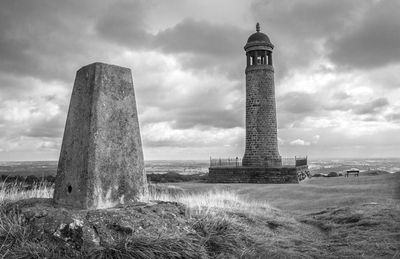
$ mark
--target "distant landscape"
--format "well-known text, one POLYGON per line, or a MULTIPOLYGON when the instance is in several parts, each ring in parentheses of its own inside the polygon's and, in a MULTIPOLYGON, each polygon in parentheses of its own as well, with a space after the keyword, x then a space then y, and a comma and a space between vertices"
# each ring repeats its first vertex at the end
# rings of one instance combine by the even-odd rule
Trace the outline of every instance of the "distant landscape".
MULTIPOLYGON (((369 170, 392 173, 399 172, 400 170, 400 158, 387 158, 383 159, 379 158, 380 159, 312 159, 308 161, 311 174, 321 173, 326 174, 330 172, 335 172, 339 173, 352 168, 358 168, 361 172, 366 172, 369 170)), ((151 160, 145 162, 146 174, 153 174, 176 173, 187 175, 196 174, 204 174, 208 173, 209 160, 151 160)), ((51 175, 55 176, 57 168, 57 161, 19 161, 17 162, 0 162, 0 175, 6 175, 13 176, 17 175, 24 176, 33 175, 39 177, 51 175)))

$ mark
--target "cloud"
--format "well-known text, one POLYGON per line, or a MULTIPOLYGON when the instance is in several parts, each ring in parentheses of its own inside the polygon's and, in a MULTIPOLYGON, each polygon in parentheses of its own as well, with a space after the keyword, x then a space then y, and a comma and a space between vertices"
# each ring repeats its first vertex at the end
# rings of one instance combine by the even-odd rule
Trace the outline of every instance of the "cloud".
POLYGON ((275 63, 278 79, 279 80, 285 76, 294 69, 302 69, 308 66, 326 54, 326 49, 325 42, 330 38, 338 34, 341 35, 348 25, 357 22, 358 14, 363 12, 370 5, 371 1, 348 1, 344 0, 334 1, 325 0, 316 2, 308 0, 292 1, 288 0, 278 1, 271 1, 256 0, 253 3, 251 12, 254 20, 261 22, 261 28, 270 38, 275 45, 275 63))
POLYGON ((377 113, 385 107, 389 105, 389 103, 387 99, 383 97, 379 98, 378 98, 370 102, 365 103, 354 107, 354 113, 357 114, 361 115, 366 114, 375 114, 377 113))
POLYGON ((236 145, 236 142, 244 136, 243 128, 233 128, 226 130, 215 128, 205 131, 197 128, 185 129, 174 129, 168 122, 161 122, 159 123, 155 123, 147 124, 143 129, 143 144, 149 147, 186 147, 190 146, 201 147, 208 147, 228 145, 236 145))
POLYGON ((280 109, 287 112, 295 114, 307 114, 309 115, 320 108, 320 106, 315 95, 302 92, 289 92, 284 95, 279 97, 278 100, 280 109))
POLYGON ((305 141, 301 139, 297 139, 292 141, 291 140, 290 145, 297 146, 307 146, 311 145, 311 143, 307 141, 305 141))
POLYGON ((185 19, 173 27, 160 32, 154 37, 154 47, 167 54, 174 54, 182 64, 182 68, 190 70, 201 71, 216 75, 221 74, 233 79, 242 79, 245 65, 244 59, 245 55, 243 48, 245 40, 248 36, 246 31, 234 26, 225 24, 214 24, 201 20, 185 19))
POLYGON ((312 142, 313 144, 317 144, 318 143, 320 139, 320 135, 315 135, 313 138, 312 142))
POLYGON ((103 42, 97 40, 92 28, 96 15, 103 13, 109 0, 96 1, 72 2, 47 0, 35 1, 24 0, 20 1, 5 0, 0 2, 0 71, 10 75, 33 77, 46 81, 59 80, 66 82, 71 82, 75 72, 79 67, 88 63, 93 60, 109 60, 108 55, 113 49, 103 42))
POLYGON ((244 42, 238 40, 238 38, 246 39, 247 33, 239 28, 225 24, 212 24, 205 21, 198 21, 190 19, 185 19, 173 27, 160 32, 156 35, 155 46, 159 47, 164 53, 191 53, 213 57, 223 58, 230 58, 237 55, 244 45, 244 42))
MULTIPOLYGON (((372 98, 367 96, 363 98, 356 95, 350 95, 346 93, 338 92, 333 95, 334 99, 337 95, 345 95, 344 98, 340 98, 331 100, 327 100, 323 107, 324 110, 330 112, 340 111, 344 112, 348 111, 353 113, 357 115, 377 115, 382 113, 385 108, 390 107, 390 103, 386 97, 381 97, 371 100, 370 99, 372 98), (367 97, 370 100, 366 100, 367 97)), ((370 120, 373 117, 369 117, 370 120)))
MULTIPOLYGON (((151 64, 142 64, 140 71, 136 71, 140 76, 135 83, 140 86, 136 88, 137 92, 139 110, 143 111, 141 113, 140 120, 142 124, 161 122, 170 122, 175 129, 185 129, 193 127, 201 127, 206 130, 206 129, 215 127, 220 128, 226 128, 242 127, 244 120, 244 86, 237 82, 228 79, 221 75, 211 76, 207 74, 195 74, 186 70, 181 70, 179 66, 169 61, 170 57, 168 57, 163 61, 160 59, 156 60, 151 64), (144 76, 146 69, 152 69, 152 66, 157 72, 151 73, 151 77, 144 76)), ((152 59, 158 55, 153 53, 147 56, 152 59)))
POLYGON ((115 64, 132 68, 145 153, 152 158, 181 158, 235 155, 239 157, 243 153, 245 104, 245 54, 243 47, 247 39, 255 30, 255 23, 260 22, 262 31, 270 37, 274 45, 274 62, 280 145, 283 154, 340 154, 342 147, 346 154, 351 154, 351 148, 360 147, 357 151, 367 155, 378 149, 386 154, 398 154, 398 142, 392 142, 399 130, 399 90, 400 84, 398 54, 398 2, 382 0, 329 1, 291 0, 274 1, 270 0, 238 1, 182 1, 102 0, 78 2, 47 0, 32 1, 26 0, 17 1, 5 0, 0 2, 0 146, 3 151, 0 159, 29 156, 57 158, 57 151, 62 135, 75 73, 81 66, 97 61, 115 64))
POLYGON ((400 9, 400 1, 383 0, 374 2, 362 16, 358 22, 347 27, 345 32, 329 40, 328 45, 331 50, 329 55, 330 59, 338 65, 355 68, 375 68, 394 63, 400 63, 400 18, 398 10, 400 9))
POLYGON ((396 122, 400 123, 400 112, 394 112, 392 113, 388 113, 390 114, 386 115, 386 119, 390 121, 396 122))
POLYGON ((344 100, 350 98, 351 96, 347 93, 343 91, 336 91, 338 92, 334 93, 333 97, 335 100, 336 101, 344 100))
POLYGON ((186 18, 175 25, 171 27, 153 34, 148 32, 144 23, 146 14, 151 7, 141 2, 124 2, 111 6, 112 12, 109 12, 97 22, 96 29, 100 35, 108 40, 116 42, 132 50, 136 50, 157 51, 164 54, 172 55, 179 60, 184 70, 198 70, 213 74, 223 74, 226 76, 237 79, 242 77, 243 71, 245 65, 244 58, 245 54, 243 48, 247 36, 247 32, 237 27, 226 24, 216 24, 201 20, 197 20, 186 18), (241 42, 237 39, 243 39, 241 42))
POLYGON ((33 122, 25 131, 23 135, 31 137, 35 137, 42 138, 40 137, 55 138, 61 138, 62 136, 66 118, 63 116, 55 116, 48 119, 44 119, 33 122))
POLYGON ((98 34, 102 37, 133 49, 141 49, 150 47, 151 42, 153 39, 153 35, 147 32, 145 21, 148 11, 151 7, 150 2, 144 1, 138 1, 118 1, 112 4, 110 4, 108 9, 102 17, 97 22, 95 28, 98 34))

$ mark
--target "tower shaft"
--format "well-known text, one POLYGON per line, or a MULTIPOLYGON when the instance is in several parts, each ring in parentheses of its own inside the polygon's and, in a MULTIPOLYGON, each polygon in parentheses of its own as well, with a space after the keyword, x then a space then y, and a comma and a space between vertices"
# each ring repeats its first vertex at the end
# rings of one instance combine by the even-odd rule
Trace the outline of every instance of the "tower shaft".
POLYGON ((281 158, 278 151, 277 133, 276 105, 275 100, 274 71, 272 66, 268 65, 258 65, 246 68, 246 147, 243 162, 243 166, 252 166, 275 167, 281 165, 281 158))

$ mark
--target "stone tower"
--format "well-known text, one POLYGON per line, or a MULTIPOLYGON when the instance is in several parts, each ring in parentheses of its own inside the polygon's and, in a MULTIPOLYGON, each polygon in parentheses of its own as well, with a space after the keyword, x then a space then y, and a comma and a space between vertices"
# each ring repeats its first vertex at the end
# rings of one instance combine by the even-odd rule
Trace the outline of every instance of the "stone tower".
POLYGON ((247 64, 245 72, 246 76, 246 138, 245 153, 243 159, 243 166, 250 167, 279 167, 282 165, 281 158, 278 151, 277 138, 277 124, 274 79, 274 70, 272 60, 272 51, 274 47, 266 34, 260 32, 260 27, 257 22, 256 28, 256 32, 249 37, 247 43, 244 48, 246 52, 247 64))

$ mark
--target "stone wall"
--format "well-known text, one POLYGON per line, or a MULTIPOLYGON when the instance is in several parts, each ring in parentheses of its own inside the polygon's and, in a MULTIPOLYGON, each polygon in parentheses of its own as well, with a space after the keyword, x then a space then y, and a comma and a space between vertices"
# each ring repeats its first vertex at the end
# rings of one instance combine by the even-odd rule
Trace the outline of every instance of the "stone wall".
POLYGON ((257 183, 261 184, 280 183, 298 183, 298 168, 294 167, 267 168, 263 167, 235 167, 227 168, 218 167, 214 168, 209 168, 209 182, 214 183, 257 183))
POLYGON ((251 66, 246 68, 246 146, 243 161, 243 166, 277 167, 281 166, 281 158, 278 151, 277 133, 276 105, 275 100, 274 71, 272 66, 268 65, 251 66))

